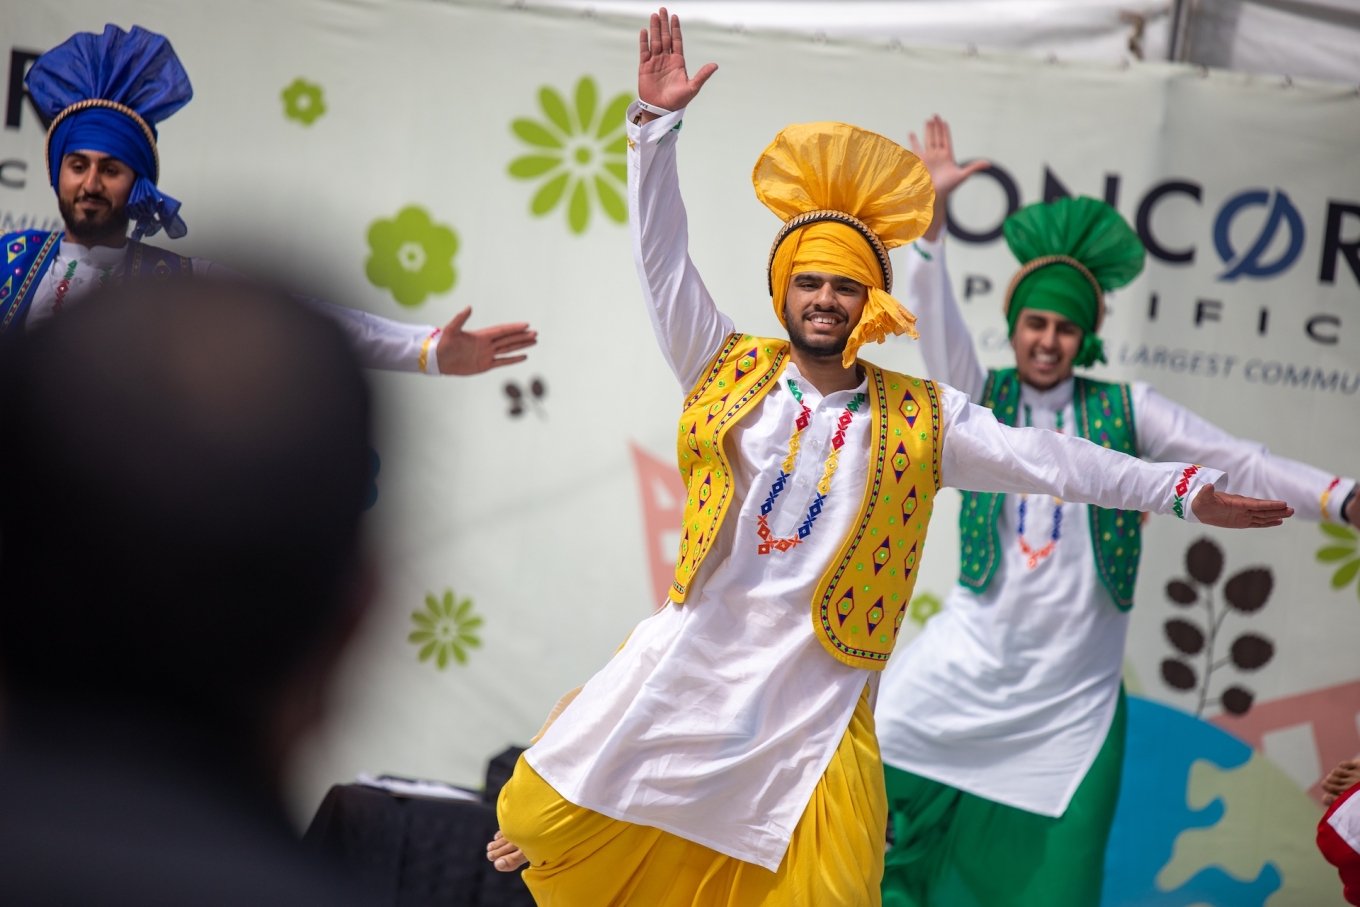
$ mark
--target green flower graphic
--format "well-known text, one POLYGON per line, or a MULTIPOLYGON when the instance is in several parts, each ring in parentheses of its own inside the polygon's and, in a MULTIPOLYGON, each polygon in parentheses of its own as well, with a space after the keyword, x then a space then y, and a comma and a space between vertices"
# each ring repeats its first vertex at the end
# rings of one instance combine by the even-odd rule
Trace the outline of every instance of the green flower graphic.
POLYGON ((592 196, 609 218, 620 224, 627 221, 626 189, 627 171, 625 160, 627 137, 623 130, 625 112, 633 96, 624 92, 616 96, 600 112, 596 82, 589 76, 583 76, 576 85, 574 108, 570 108, 559 92, 545 85, 538 95, 545 121, 518 118, 510 126, 517 137, 534 150, 512 161, 508 169, 512 178, 543 181, 529 204, 532 214, 541 218, 555 209, 565 198, 567 222, 572 233, 583 234, 589 224, 592 196))
POLYGON ((326 112, 322 86, 308 82, 299 76, 280 93, 284 106, 284 115, 288 119, 300 122, 308 127, 326 112))
POLYGON ((481 648, 482 643, 474 631, 483 624, 483 619, 473 614, 473 602, 469 597, 456 602, 454 590, 446 589, 441 600, 431 593, 425 596, 426 610, 412 612, 412 621, 418 628, 409 635, 408 641, 419 646, 418 661, 428 661, 433 657, 438 669, 443 670, 448 664, 451 657, 461 664, 467 664, 467 649, 481 648))
POLYGON ((942 602, 936 595, 927 592, 914 597, 910 603, 908 612, 911 620, 923 627, 927 621, 942 610, 942 602))
MULTIPOLYGON (((1325 563, 1344 561, 1333 574, 1331 584, 1336 589, 1345 588, 1360 572, 1360 533, 1350 527, 1332 523, 1322 523, 1319 527, 1324 534, 1330 537, 1331 544, 1320 549, 1316 555, 1318 561, 1325 563)), ((1360 594, 1360 584, 1356 591, 1360 594)))
POLYGON ((396 301, 403 306, 414 307, 424 302, 428 295, 446 292, 453 287, 457 276, 452 261, 459 245, 456 233, 447 226, 434 223, 426 211, 418 206, 409 206, 400 210, 393 220, 377 219, 370 226, 367 237, 371 252, 364 268, 369 281, 377 287, 390 289, 396 301))

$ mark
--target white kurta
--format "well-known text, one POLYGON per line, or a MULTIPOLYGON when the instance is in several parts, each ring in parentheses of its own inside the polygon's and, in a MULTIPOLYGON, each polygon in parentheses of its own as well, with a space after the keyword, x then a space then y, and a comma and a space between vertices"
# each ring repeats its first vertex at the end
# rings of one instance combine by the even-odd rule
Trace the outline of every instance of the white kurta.
MULTIPOLYGON (((884 763, 1001 803, 1048 816, 1061 816, 1104 742, 1117 702, 1129 615, 1118 610, 1096 573, 1086 508, 1069 500, 1062 505, 1058 542, 1046 557, 1034 557, 1053 536, 1056 501, 1047 495, 1025 499, 1024 548, 1019 533, 1021 495, 1008 495, 997 524, 1003 556, 989 587, 980 594, 956 584, 943 610, 887 668, 875 710, 884 763)), ((1287 501, 1304 518, 1319 520, 1321 497, 1336 477, 1305 465, 1271 455, 1263 445, 1236 439, 1138 381, 1131 388, 1138 454, 1153 460, 1187 460, 1226 471, 1226 492, 1287 501)), ((942 242, 920 242, 905 253, 904 301, 916 314, 928 374, 979 400, 987 380, 949 284, 942 242)), ((1019 423, 1046 429, 1074 430, 1073 381, 1069 380, 1043 393, 1022 383, 1019 423)), ((1355 483, 1344 479, 1328 495, 1328 519, 1340 520, 1339 505, 1355 483)))
MULTIPOLYGON (((820 395, 790 361, 778 383, 728 434, 726 445, 734 473, 734 495, 723 527, 693 582, 685 606, 667 604, 636 628, 626 643, 525 755, 532 767, 566 800, 614 818, 663 829, 728 855, 775 870, 818 780, 833 756, 871 672, 844 665, 827 654, 813 633, 811 594, 837 552, 862 504, 868 464, 869 418, 852 418, 830 494, 809 538, 791 551, 758 554, 757 518, 781 467, 800 407, 787 384, 795 381, 812 415, 790 483, 769 514, 775 535, 791 535, 805 517, 837 419, 856 390, 820 395)), ((942 482, 979 490, 1043 492, 1118 506, 1170 512, 1179 468, 1149 464, 1047 432, 1005 428, 961 393, 942 389, 942 482)), ((635 257, 658 342, 682 389, 689 390, 732 331, 732 321, 718 311, 687 254, 687 222, 676 171, 675 147, 682 110, 638 128, 629 111, 629 202, 635 257)))
MULTIPOLYGON (((426 373, 439 374, 434 350, 440 330, 432 326, 403 323, 306 297, 294 297, 338 323, 349 338, 364 367, 400 371, 417 371, 424 351, 426 373)), ((57 313, 58 288, 64 279, 69 284, 62 296, 62 307, 75 303, 95 289, 123 277, 126 249, 103 246, 87 247, 64 238, 51 265, 36 288, 25 323, 25 329, 31 329, 57 313)), ((231 269, 204 259, 192 258, 193 276, 238 279, 242 276, 231 269)))

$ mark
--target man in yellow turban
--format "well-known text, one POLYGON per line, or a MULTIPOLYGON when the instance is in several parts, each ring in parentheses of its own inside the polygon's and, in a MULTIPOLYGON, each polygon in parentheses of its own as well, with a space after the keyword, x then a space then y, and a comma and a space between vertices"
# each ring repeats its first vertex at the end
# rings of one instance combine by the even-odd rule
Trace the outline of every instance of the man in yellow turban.
MULTIPOLYGON (((788 338, 763 338, 741 332, 718 310, 688 256, 686 215, 679 191, 675 151, 684 109, 716 67, 687 76, 679 23, 662 10, 640 36, 639 99, 628 111, 630 221, 639 276, 658 341, 686 396, 677 432, 677 456, 688 490, 674 581, 667 601, 635 630, 607 665, 560 705, 499 796, 501 830, 487 855, 507 871, 528 860, 523 879, 543 907, 806 905, 852 907, 879 904, 887 806, 871 708, 872 695, 904 619, 938 489, 945 485, 991 491, 1029 491, 1100 504, 1171 512, 1185 466, 1152 466, 1075 439, 1008 428, 945 386, 872 366, 857 356, 862 344, 912 330, 912 317, 893 297, 889 249, 919 237, 929 220, 934 191, 919 158, 881 136, 835 122, 787 127, 761 155, 753 175, 757 195, 781 220, 767 265, 771 296, 788 338)), ((1276 504, 1218 496, 1206 469, 1178 492, 1196 498, 1194 517, 1225 525, 1275 524, 1289 512, 1276 504)))
MULTIPOLYGON (((876 711, 894 841, 885 861, 884 902, 889 907, 1096 907, 1101 901, 1105 849, 1119 793, 1125 736, 1122 663, 1141 545, 1141 514, 1078 504, 1069 496, 965 493, 960 512, 961 571, 945 607, 886 673, 876 711)), ((1143 267, 1143 244, 1116 210, 1095 198, 1068 198, 1026 206, 1006 220, 1003 233, 1020 266, 1003 301, 1016 368, 983 370, 949 284, 942 233, 946 198, 971 172, 955 163, 949 126, 937 117, 926 124, 924 144, 913 142, 932 174, 937 192, 933 225, 905 256, 907 296, 921 316, 921 350, 929 373, 991 410, 999 423, 1083 438, 1151 460, 1190 460, 1227 471, 1226 490, 1285 499, 1305 518, 1358 521, 1354 482, 1271 454, 1260 444, 1232 437, 1140 382, 1111 384, 1072 371, 1104 360, 1099 335, 1106 291, 1129 283, 1143 267)))

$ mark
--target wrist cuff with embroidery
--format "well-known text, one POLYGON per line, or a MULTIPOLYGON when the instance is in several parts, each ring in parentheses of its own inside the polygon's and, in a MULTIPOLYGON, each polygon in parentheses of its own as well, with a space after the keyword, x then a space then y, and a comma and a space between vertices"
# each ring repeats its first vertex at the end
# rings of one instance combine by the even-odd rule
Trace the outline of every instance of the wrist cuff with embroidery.
POLYGON ((1191 502, 1194 495, 1202 485, 1206 483, 1207 476, 1203 467, 1198 465, 1191 465, 1184 468, 1176 479, 1173 487, 1174 495, 1171 511, 1179 518, 1191 522, 1198 522, 1191 508, 1191 502))

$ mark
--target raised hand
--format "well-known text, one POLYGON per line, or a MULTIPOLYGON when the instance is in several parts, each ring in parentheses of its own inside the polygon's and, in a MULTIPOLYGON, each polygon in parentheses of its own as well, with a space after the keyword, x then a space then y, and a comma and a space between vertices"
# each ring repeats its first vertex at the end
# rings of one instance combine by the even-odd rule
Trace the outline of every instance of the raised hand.
MULTIPOLYGON (((669 110, 676 110, 688 105, 718 67, 711 63, 702 67, 692 79, 688 77, 683 51, 683 40, 678 16, 668 16, 666 8, 662 8, 650 16, 650 29, 640 31, 640 57, 638 77, 639 99, 649 104, 669 110)), ((644 110, 643 117, 644 121, 656 118, 644 110)))
POLYGON ((1204 524, 1234 529, 1277 527, 1295 511, 1283 501, 1269 501, 1217 492, 1212 484, 1203 486, 1190 505, 1196 517, 1204 524))
POLYGON ((513 356, 508 354, 537 344, 536 332, 530 330, 527 323, 504 324, 475 331, 464 331, 463 327, 470 317, 472 309, 470 305, 453 318, 443 329, 435 349, 440 374, 473 375, 488 371, 493 368, 525 361, 526 355, 513 356))
POLYGON ((949 125, 938 114, 925 123, 925 141, 923 145, 914 132, 909 133, 909 141, 912 151, 922 160, 931 176, 935 191, 934 216, 924 238, 934 241, 945 223, 945 206, 949 196, 961 183, 974 174, 990 167, 989 161, 978 160, 961 167, 956 161, 949 125))

